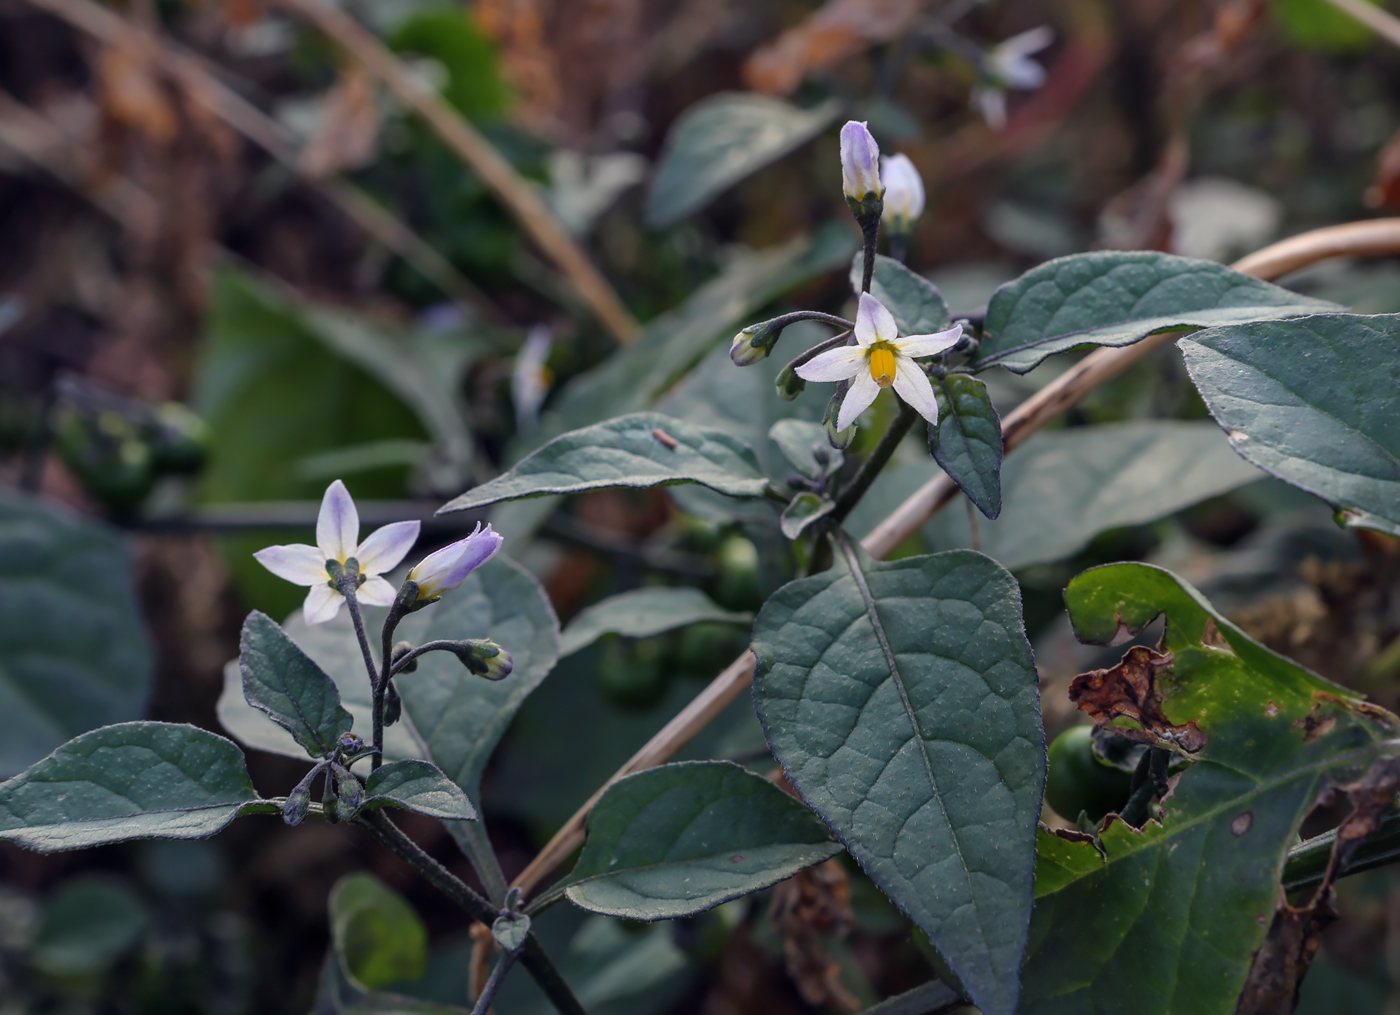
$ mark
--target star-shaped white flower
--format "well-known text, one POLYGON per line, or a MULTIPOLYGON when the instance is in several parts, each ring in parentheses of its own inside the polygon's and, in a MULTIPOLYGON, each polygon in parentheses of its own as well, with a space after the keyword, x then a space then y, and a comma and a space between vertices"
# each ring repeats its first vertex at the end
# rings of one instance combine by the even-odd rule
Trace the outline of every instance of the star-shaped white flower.
POLYGON ((1030 91, 1040 88, 1046 80, 1046 70, 1029 56, 1051 45, 1055 33, 1047 26, 1040 26, 1004 40, 985 54, 983 69, 987 80, 973 91, 973 99, 989 125, 998 130, 1006 125, 1006 93, 1010 89, 1030 91))
POLYGON ((344 568, 356 567, 365 579, 356 592, 356 600, 367 605, 391 606, 398 590, 380 575, 396 567, 417 541, 421 523, 417 521, 398 522, 382 526, 358 544, 359 518, 353 501, 342 481, 336 480, 326 489, 319 512, 316 530, 317 546, 295 544, 271 546, 254 553, 255 558, 272 573, 295 584, 310 586, 304 605, 305 620, 310 624, 328 621, 336 616, 344 600, 343 594, 335 587, 327 566, 332 560, 344 568))
POLYGON ((838 412, 837 431, 845 430, 870 406, 883 388, 893 386, 897 394, 932 424, 938 421, 937 404, 929 378, 914 360, 944 352, 956 345, 961 335, 960 325, 939 333, 899 337, 894 317, 878 300, 866 293, 861 293, 854 331, 857 345, 838 348, 821 354, 795 369, 804 380, 823 382, 850 380, 851 384, 838 412))

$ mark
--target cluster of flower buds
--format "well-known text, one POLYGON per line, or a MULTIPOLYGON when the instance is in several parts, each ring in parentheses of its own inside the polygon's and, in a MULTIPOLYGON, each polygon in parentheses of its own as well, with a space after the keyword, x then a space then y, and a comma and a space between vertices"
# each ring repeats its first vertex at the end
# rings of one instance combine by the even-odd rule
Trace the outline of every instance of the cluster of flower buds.
POLYGON ((344 733, 329 756, 321 759, 289 793, 282 807, 282 814, 285 824, 298 826, 306 817, 310 807, 311 790, 316 778, 324 773, 325 777, 322 798, 323 816, 332 823, 352 820, 365 802, 364 786, 348 767, 367 751, 363 739, 351 733, 344 733))

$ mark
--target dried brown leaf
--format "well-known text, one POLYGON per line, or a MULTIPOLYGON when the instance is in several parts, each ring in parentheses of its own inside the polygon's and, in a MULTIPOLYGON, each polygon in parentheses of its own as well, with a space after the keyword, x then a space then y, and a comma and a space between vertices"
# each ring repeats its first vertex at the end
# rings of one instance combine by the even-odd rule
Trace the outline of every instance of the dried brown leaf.
POLYGON ((298 169, 310 179, 320 179, 365 165, 374 159, 381 121, 373 75, 358 63, 348 63, 342 69, 336 82, 324 97, 321 120, 315 133, 302 150, 298 159, 298 169))
POLYGON ((825 950, 822 939, 827 936, 844 937, 853 925, 848 878, 840 862, 834 859, 803 871, 775 887, 770 913, 772 921, 785 938, 786 969, 805 1002, 816 1007, 829 1006, 848 1011, 858 1011, 860 1003, 839 981, 840 966, 825 950))
POLYGON ((825 5, 799 25, 785 32, 774 42, 755 51, 744 64, 743 75, 746 84, 753 90, 770 94, 788 94, 797 88, 808 73, 827 68, 876 44, 891 41, 906 31, 924 8, 924 0, 830 0, 825 5))
POLYGON ((135 45, 113 45, 102 50, 96 66, 102 112, 113 121, 141 132, 157 145, 168 145, 175 139, 179 122, 177 112, 168 93, 143 48, 135 45))
POLYGON ((1170 669, 1174 656, 1143 646, 1135 646, 1126 653, 1120 663, 1110 668, 1086 672, 1075 677, 1069 688, 1069 698, 1101 727, 1123 716, 1140 724, 1141 730, 1115 727, 1114 731, 1130 739, 1156 746, 1174 748, 1190 753, 1198 752, 1207 742, 1207 736, 1193 720, 1181 725, 1173 724, 1162 710, 1162 697, 1155 687, 1158 671, 1170 669))

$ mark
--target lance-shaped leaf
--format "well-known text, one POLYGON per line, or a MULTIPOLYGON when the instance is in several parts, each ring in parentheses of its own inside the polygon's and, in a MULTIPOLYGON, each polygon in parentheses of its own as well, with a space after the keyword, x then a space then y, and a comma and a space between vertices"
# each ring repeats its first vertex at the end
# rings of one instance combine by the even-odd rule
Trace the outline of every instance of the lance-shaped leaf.
POLYGON ((1400 316, 1335 315, 1218 328, 1180 342, 1190 375, 1236 451, 1255 465, 1340 507, 1362 515, 1375 515, 1392 529, 1400 524, 1400 316))
POLYGON ((333 751, 340 736, 352 728, 353 718, 342 706, 337 688, 328 675, 287 636, 281 627, 260 611, 252 611, 245 622, 240 643, 240 666, 246 700, 293 735, 301 746, 313 757, 326 757, 333 751))
POLYGON ((1105 644, 1166 616, 1159 656, 1143 646, 1132 649, 1122 665, 1078 678, 1080 706, 1192 760, 1162 804, 1162 817, 1137 831, 1110 814, 1101 832, 1102 854, 1092 841, 1070 841, 1042 832, 1031 939, 1024 974, 1023 1013, 1233 1013, 1254 954, 1268 930, 1279 895, 1280 874, 1301 822, 1325 788, 1355 778, 1379 757, 1400 751, 1395 717, 1252 641, 1186 583, 1160 568, 1130 562, 1095 568, 1073 579, 1065 598, 1079 638, 1105 644))
POLYGON ((391 806, 446 820, 474 820, 478 816, 463 790, 434 765, 422 760, 406 759, 387 764, 371 772, 366 782, 366 798, 362 807, 369 808, 391 806))
MULTIPOLYGON (((900 335, 928 334, 946 330, 950 325, 950 313, 945 300, 937 288, 929 281, 890 257, 877 255, 870 293, 893 314, 900 335)), ((855 256, 849 275, 853 291, 859 292, 863 276, 864 254, 859 251, 855 256)))
POLYGON ((646 215, 649 225, 668 226, 701 208, 725 189, 813 138, 835 118, 841 105, 834 99, 811 109, 803 109, 771 97, 747 93, 719 93, 697 103, 684 112, 668 134, 662 156, 648 193, 646 215))
POLYGON ((1050 356, 1084 345, 1125 346, 1158 332, 1180 328, 1206 328, 1236 323, 1342 312, 1341 306, 1297 294, 1212 262, 1149 251, 1098 251, 1053 259, 999 288, 989 302, 977 370, 998 364, 1017 374, 1025 373, 1050 356))
POLYGON ((559 436, 521 461, 508 472, 457 497, 439 510, 438 514, 482 507, 496 502, 550 494, 564 494, 611 487, 645 487, 695 482, 730 496, 761 496, 768 485, 751 447, 726 432, 689 423, 656 413, 633 413, 559 436))
POLYGON ((1010 1015, 1016 1008, 1018 977, 1030 912, 1036 822, 1040 811, 1045 764, 1036 675, 1021 616, 1019 590, 1009 573, 981 553, 957 551, 884 563, 843 548, 838 553, 847 566, 791 582, 767 601, 754 625, 755 700, 772 749, 803 799, 823 817, 869 875, 929 936, 979 1008, 991 1015, 1010 1015))
POLYGON ((70 738, 93 728, 140 717, 149 689, 153 663, 150 641, 133 589, 129 552, 118 532, 41 498, 0 489, 0 713, 6 718, 5 734, 0 739, 0 779, 20 772, 70 738))
POLYGON ((660 587, 652 586, 632 590, 607 598, 579 612, 564 629, 561 638, 560 657, 567 656, 586 647, 604 635, 613 633, 632 638, 648 638, 677 628, 700 622, 749 623, 753 614, 724 609, 699 589, 688 587, 660 587))
POLYGON ((450 652, 430 652, 419 658, 417 670, 394 678, 406 713, 426 745, 432 761, 472 798, 476 798, 479 780, 489 756, 522 703, 552 669, 559 655, 559 628, 557 618, 542 588, 530 573, 499 555, 469 575, 465 583, 437 604, 408 619, 425 618, 422 628, 406 622, 400 630, 419 643, 439 639, 491 638, 512 654, 514 666, 510 676, 498 681, 485 680, 469 672, 450 652))
POLYGON ((768 781, 728 761, 675 763, 637 773, 610 785, 589 815, 587 841, 569 880, 568 897, 583 908, 624 918, 650 921, 688 916, 769 886, 842 851, 811 810, 768 781))
POLYGON ((275 804, 260 802, 247 773, 242 754, 234 743, 191 725, 133 721, 102 728, 77 737, 19 775, 0 784, 0 838, 44 853, 139 838, 202 838, 218 832, 243 811, 277 809, 275 804))
POLYGON ((933 387, 938 406, 938 424, 928 426, 929 448, 935 460, 985 516, 993 520, 1000 514, 1002 501, 1000 476, 1003 454, 1003 443, 1000 421, 983 382, 965 374, 949 374, 934 380, 933 387))

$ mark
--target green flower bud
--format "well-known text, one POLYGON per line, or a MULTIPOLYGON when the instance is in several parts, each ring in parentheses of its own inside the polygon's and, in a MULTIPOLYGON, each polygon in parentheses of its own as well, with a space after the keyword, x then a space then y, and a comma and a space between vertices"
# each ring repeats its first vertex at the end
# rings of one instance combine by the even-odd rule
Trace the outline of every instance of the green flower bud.
POLYGON ((747 366, 755 364, 768 356, 781 335, 783 328, 772 321, 767 321, 747 327, 736 335, 731 346, 730 357, 736 366, 747 366))
POLYGON ((798 376, 794 368, 789 364, 780 372, 775 381, 777 393, 782 399, 792 401, 805 390, 805 380, 798 376))
POLYGON ((282 815, 285 823, 290 826, 297 826, 304 820, 308 812, 310 797, 309 788, 299 785, 290 792, 282 808, 282 815))

